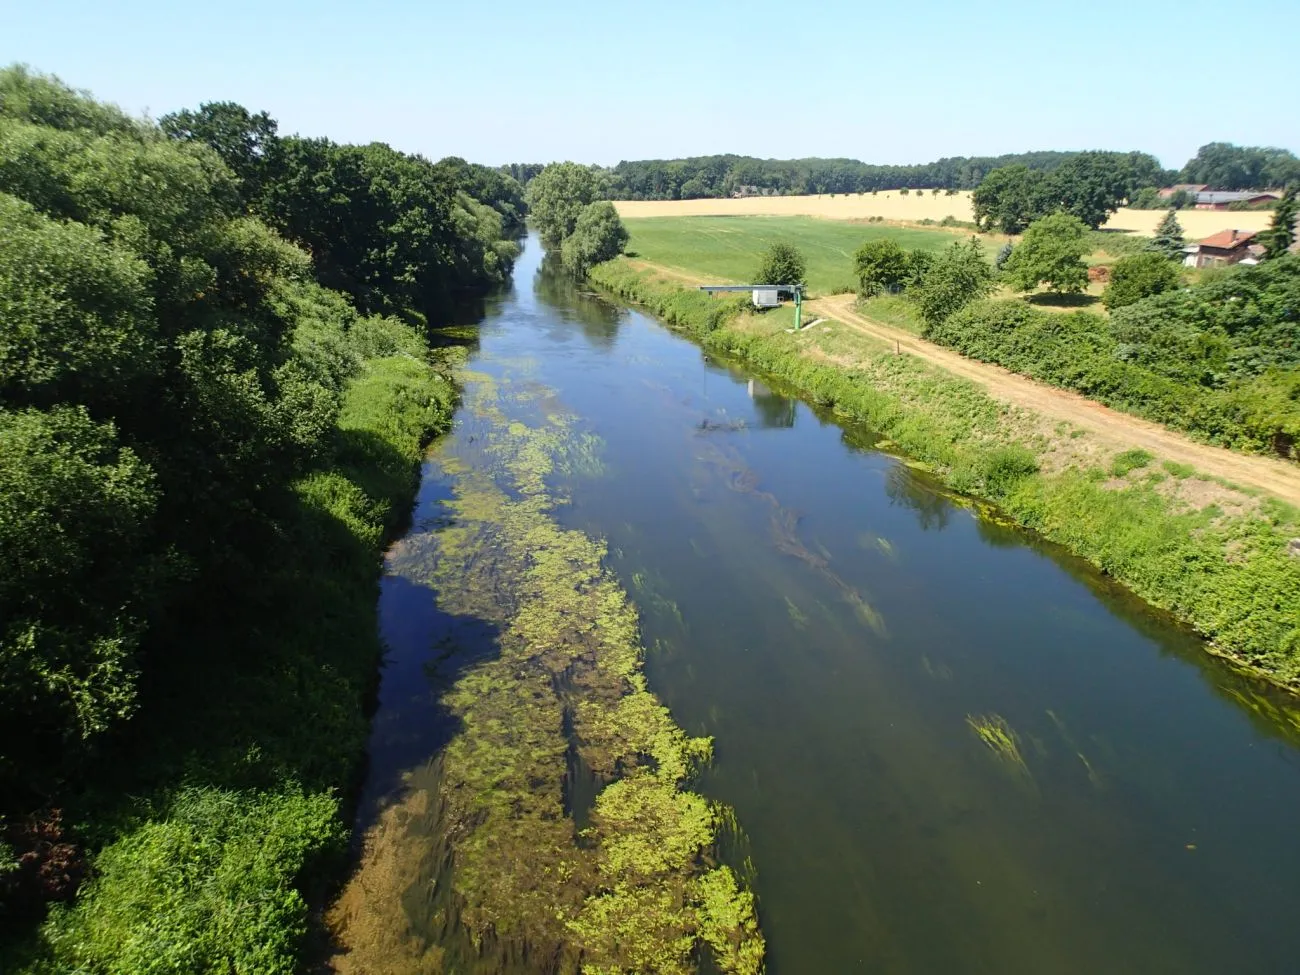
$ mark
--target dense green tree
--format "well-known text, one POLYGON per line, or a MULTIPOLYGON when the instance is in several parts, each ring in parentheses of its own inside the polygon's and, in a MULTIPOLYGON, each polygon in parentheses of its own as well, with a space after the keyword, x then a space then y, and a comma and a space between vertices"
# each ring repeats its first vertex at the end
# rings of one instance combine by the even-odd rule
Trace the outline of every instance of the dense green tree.
POLYGON ((754 276, 753 283, 760 284, 787 284, 792 285, 802 283, 806 275, 806 260, 794 245, 777 241, 768 247, 754 276))
POLYGON ((365 313, 416 310, 432 321, 461 293, 481 290, 504 280, 517 249, 502 238, 504 228, 500 213, 474 199, 458 180, 455 165, 441 169, 419 157, 409 156, 377 142, 366 146, 336 145, 328 140, 293 137, 277 140, 267 164, 271 175, 256 209, 279 231, 311 251, 321 283, 350 294, 365 313))
POLYGON ((859 282, 859 293, 865 296, 877 295, 883 292, 895 292, 903 286, 909 274, 908 254, 891 238, 880 238, 864 242, 854 253, 855 272, 859 282))
MULTIPOLYGON (((725 155, 669 160, 623 161, 608 171, 610 196, 616 199, 667 199, 728 196, 736 192, 788 194, 805 193, 859 194, 906 188, 909 193, 940 189, 951 195, 959 189, 974 189, 993 169, 1020 164, 1037 171, 1050 171, 1077 154, 1068 152, 1033 152, 992 157, 951 157, 916 166, 873 165, 850 159, 809 159, 777 160, 725 155)), ((1164 185, 1168 180, 1154 158, 1142 153, 1111 154, 1123 168, 1134 190, 1143 185, 1164 185)), ((510 170, 524 183, 529 177, 529 167, 518 166, 510 170)))
POLYGON ((149 553, 157 492, 155 476, 134 451, 122 445, 112 424, 95 424, 82 408, 56 407, 49 412, 0 410, 0 547, 6 555, 0 562, 0 769, 0 781, 6 781, 38 757, 54 762, 60 750, 73 751, 135 709, 137 650, 148 607, 163 573, 159 557, 149 553))
POLYGON ((210 146, 240 179, 245 200, 251 203, 259 198, 265 174, 266 157, 277 139, 277 123, 265 112, 251 113, 242 106, 232 102, 202 103, 197 110, 183 110, 163 116, 159 121, 160 128, 171 138, 183 141, 197 141, 210 146))
POLYGON ((1130 161, 1117 153, 1084 152, 1067 159, 1046 178, 1045 201, 1050 211, 1058 208, 1075 216, 1092 229, 1100 227, 1112 213, 1116 211, 1136 188, 1132 187, 1133 175, 1130 161))
POLYGON ((1140 189, 1129 202, 1130 208, 1147 210, 1156 209, 1168 208, 1168 201, 1159 195, 1159 188, 1152 186, 1147 186, 1140 189))
POLYGON ((1151 242, 1150 246, 1169 260, 1182 261, 1184 256, 1185 237, 1181 226, 1174 211, 1170 209, 1162 219, 1151 242))
POLYGON ((466 189, 482 176, 484 194, 511 194, 505 176, 451 163, 441 168, 382 146, 342 147, 320 140, 274 139, 274 123, 225 104, 171 119, 171 138, 49 78, 14 69, 0 72, 0 544, 0 817, 51 787, 89 758, 97 736, 134 709, 141 668, 157 682, 196 663, 192 646, 268 598, 259 583, 294 514, 291 486, 332 450, 344 387, 383 328, 367 327, 342 295, 325 292, 312 277, 336 278, 370 307, 433 318, 458 291, 502 280, 515 246, 501 239, 503 216, 466 189), (261 167, 261 196, 250 202, 219 148, 236 164, 261 167), (249 213, 250 207, 313 248, 311 257, 249 213), (244 140, 246 123, 268 141, 244 140), (201 634, 190 640, 166 641, 177 632, 201 634))
POLYGON ((1169 261, 1162 253, 1152 250, 1122 257, 1112 266, 1109 283, 1102 296, 1102 301, 1107 309, 1112 310, 1132 304, 1140 300, 1178 287, 1181 282, 1181 274, 1178 266, 1169 261))
POLYGON ((1272 260, 1286 254, 1296 240, 1297 213, 1300 208, 1297 201, 1296 189, 1293 185, 1286 192, 1274 210, 1269 229, 1260 235, 1266 249, 1266 259, 1272 260))
POLYGON ((912 292, 928 328, 936 326, 968 303, 991 293, 994 285, 994 270, 985 258, 979 241, 973 237, 964 242, 955 242, 939 254, 925 275, 924 281, 912 292))
POLYGON ((593 169, 571 162, 550 164, 528 184, 527 198, 530 214, 543 240, 548 247, 558 247, 573 232, 579 216, 587 205, 597 199, 599 192, 599 182, 593 169))
POLYGON ((578 217, 573 231, 564 241, 561 248, 562 264, 572 274, 582 278, 593 265, 612 259, 622 252, 628 240, 629 236, 613 204, 606 201, 597 201, 587 205, 578 217))
POLYGON ((1300 363, 1300 255, 1289 254, 1253 267, 1235 267, 1193 288, 1173 289, 1115 310, 1110 323, 1125 359, 1166 377, 1196 386, 1223 387, 1251 380, 1273 369, 1295 369, 1300 363))
POLYGON ((972 199, 976 223, 984 230, 995 229, 1007 234, 1019 234, 1044 211, 1047 188, 1045 175, 1021 165, 996 169, 989 173, 975 190, 972 199))
POLYGON ((1032 290, 1042 284, 1057 293, 1078 293, 1088 285, 1087 267, 1083 259, 1088 252, 1087 227, 1077 216, 1062 212, 1041 218, 1030 225, 1004 266, 1003 275, 1014 286, 1023 291, 1032 290))
POLYGON ((913 289, 920 286, 936 261, 936 255, 932 251, 916 248, 908 252, 906 256, 906 276, 903 282, 904 289, 913 289))
POLYGON ((1300 183, 1300 160, 1291 151, 1273 147, 1242 147, 1228 143, 1216 142, 1201 146, 1195 157, 1186 164, 1180 174, 1180 182, 1206 184, 1221 190, 1237 190, 1283 188, 1300 183))

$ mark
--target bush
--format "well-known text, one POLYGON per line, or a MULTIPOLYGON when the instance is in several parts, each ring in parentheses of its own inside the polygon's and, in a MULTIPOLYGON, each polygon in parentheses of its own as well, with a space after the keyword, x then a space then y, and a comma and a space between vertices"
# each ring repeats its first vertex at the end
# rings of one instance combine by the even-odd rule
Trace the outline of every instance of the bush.
POLYGON ((587 205, 581 212, 571 235, 564 240, 561 249, 562 263, 568 272, 582 278, 593 265, 615 258, 626 246, 629 236, 613 204, 607 201, 599 201, 587 205))
POLYGON ((915 298, 928 327, 935 327, 971 301, 985 296, 993 290, 994 271, 985 258, 978 240, 972 236, 967 242, 955 242, 942 252, 924 274, 924 278, 915 290, 915 298))
POLYGON ((908 276, 909 269, 907 252, 889 237, 866 241, 855 251, 854 264, 859 283, 859 293, 866 298, 886 292, 892 293, 899 290, 908 276))
POLYGON ((760 284, 798 284, 803 282, 806 275, 806 262, 802 255, 793 245, 778 242, 771 245, 766 252, 754 276, 753 283, 760 284))
POLYGON ((1132 304, 1142 299, 1176 288, 1181 282, 1180 269, 1162 254, 1154 251, 1123 257, 1112 266, 1109 284, 1102 295, 1102 302, 1109 311, 1132 304))
POLYGON ((1005 264, 1003 274, 1010 283, 1022 291, 1031 291, 1044 282, 1051 291, 1059 293, 1077 293, 1083 291, 1088 282, 1087 267, 1082 259, 1088 250, 1087 235, 1088 229, 1082 220, 1070 214, 1058 212, 1031 223, 1005 264))

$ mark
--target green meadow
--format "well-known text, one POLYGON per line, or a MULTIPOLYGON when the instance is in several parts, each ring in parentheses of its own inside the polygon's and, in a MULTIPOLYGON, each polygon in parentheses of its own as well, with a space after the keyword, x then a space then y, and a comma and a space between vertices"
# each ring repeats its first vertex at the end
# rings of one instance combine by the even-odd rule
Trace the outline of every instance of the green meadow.
POLYGON ((852 254, 865 241, 887 237, 896 240, 902 247, 937 251, 963 236, 959 232, 789 216, 690 216, 627 219, 625 224, 631 236, 627 251, 647 261, 723 282, 749 283, 765 249, 774 242, 787 242, 798 248, 808 262, 807 284, 814 295, 855 291, 852 254))

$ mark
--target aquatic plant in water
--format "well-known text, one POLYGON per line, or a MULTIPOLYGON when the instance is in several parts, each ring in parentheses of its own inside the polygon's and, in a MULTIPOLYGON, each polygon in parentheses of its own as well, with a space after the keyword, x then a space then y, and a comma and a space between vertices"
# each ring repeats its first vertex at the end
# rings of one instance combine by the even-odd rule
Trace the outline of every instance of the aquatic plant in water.
POLYGON ((968 715, 966 719, 968 725, 993 753, 1018 771, 1028 774, 1028 770, 1021 754, 1019 737, 1004 718, 996 713, 986 715, 968 715))
MULTIPOLYGON (((685 787, 696 769, 711 758, 711 739, 687 737, 645 685, 636 610, 603 563, 604 543, 558 525, 551 510, 565 499, 548 493, 547 481, 575 440, 571 417, 550 411, 532 425, 505 416, 495 384, 475 381, 467 390, 469 412, 475 419, 473 464, 457 454, 459 438, 433 459, 455 478, 449 523, 428 534, 410 538, 390 555, 390 571, 437 590, 441 611, 486 622, 496 628, 496 656, 467 662, 439 702, 460 724, 436 764, 436 801, 419 800, 437 813, 419 853, 433 864, 428 912, 443 923, 438 945, 404 954, 420 961, 402 971, 691 972, 706 949, 723 972, 759 973, 765 947, 751 893, 716 856, 720 810, 685 787), (564 786, 573 755, 598 788, 589 810, 570 809, 564 786)), ((401 827, 391 816, 383 828, 401 827)), ((407 942, 424 937, 413 928, 407 942)))

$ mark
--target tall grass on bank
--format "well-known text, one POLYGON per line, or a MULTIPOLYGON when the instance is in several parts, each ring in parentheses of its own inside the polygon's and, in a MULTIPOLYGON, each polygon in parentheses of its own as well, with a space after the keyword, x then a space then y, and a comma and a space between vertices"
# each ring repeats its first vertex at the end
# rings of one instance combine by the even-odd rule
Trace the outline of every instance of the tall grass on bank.
POLYGON ((1039 438, 1013 432, 1008 409, 974 384, 885 349, 857 352, 851 365, 841 366, 816 353, 814 336, 764 332, 740 326, 741 303, 721 303, 655 279, 620 260, 595 267, 591 278, 616 294, 639 303, 710 350, 739 357, 758 370, 791 383, 812 401, 862 420, 929 465, 955 490, 996 502, 1009 517, 1088 560, 1152 604, 1169 611, 1198 630, 1223 654, 1300 690, 1300 561, 1287 555, 1288 536, 1300 533, 1300 513, 1268 499, 1244 514, 1228 515, 1214 508, 1180 509, 1147 478, 1118 486, 1106 483, 1106 471, 1069 469, 1051 474, 1039 470, 1047 447, 1039 438))

